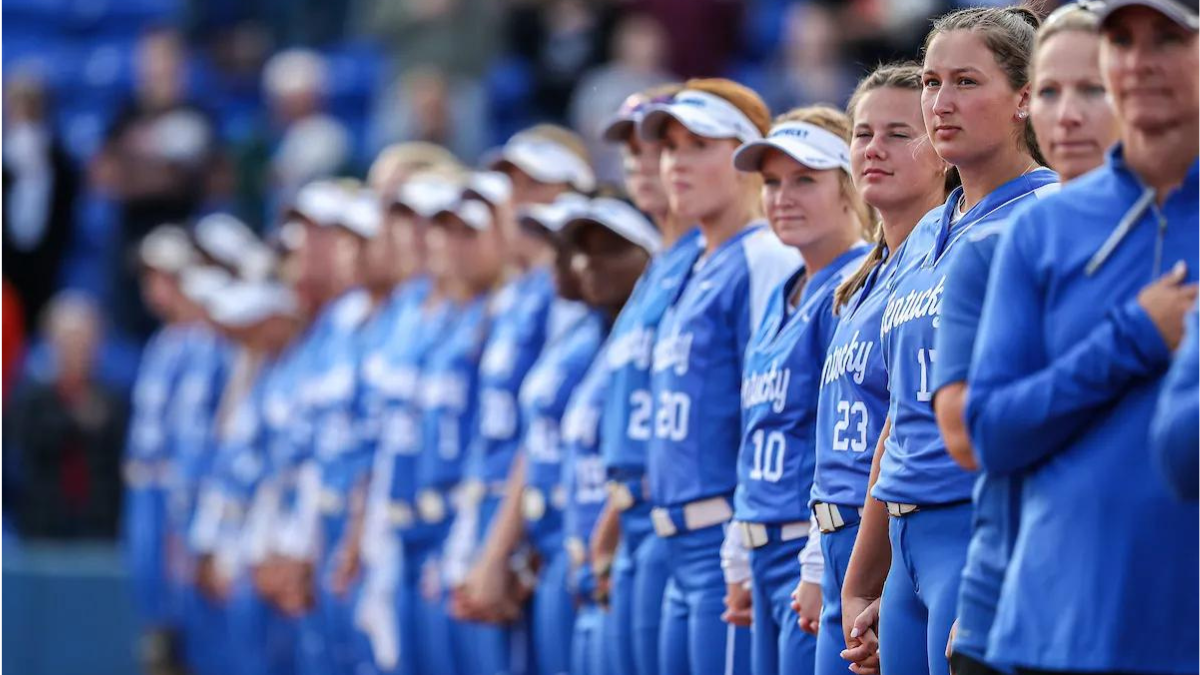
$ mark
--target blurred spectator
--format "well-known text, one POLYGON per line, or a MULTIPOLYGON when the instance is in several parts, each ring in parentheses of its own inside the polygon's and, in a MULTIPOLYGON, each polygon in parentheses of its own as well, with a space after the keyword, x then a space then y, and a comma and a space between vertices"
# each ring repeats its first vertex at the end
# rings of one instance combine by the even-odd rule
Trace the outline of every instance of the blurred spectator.
POLYGON ((670 70, 683 78, 720 76, 725 74, 737 48, 746 6, 751 3, 726 0, 631 0, 630 5, 654 17, 664 26, 668 26, 670 70))
POLYGON ((289 203, 299 188, 314 179, 331 176, 345 168, 350 159, 352 140, 344 125, 325 111, 329 80, 328 65, 323 56, 311 50, 295 49, 277 53, 267 63, 263 72, 263 85, 268 101, 271 128, 266 137, 254 141, 271 147, 268 167, 243 166, 243 170, 269 178, 266 195, 269 210, 267 221, 272 224, 279 205, 289 203))
POLYGON ((578 0, 549 0, 545 2, 515 3, 509 18, 511 48, 531 64, 534 78, 532 97, 537 113, 545 119, 554 122, 565 121, 570 98, 580 78, 589 70, 605 60, 613 16, 607 4, 578 0))
POLYGON ((47 91, 39 77, 18 70, 6 79, 4 97, 3 144, 3 273, 23 302, 23 325, 31 325, 58 287, 61 264, 67 252, 72 234, 74 219, 73 211, 78 190, 78 175, 52 125, 47 91))
POLYGON ((436 66, 429 65, 408 69, 398 82, 380 97, 372 124, 372 147, 382 147, 393 143, 422 141, 442 145, 458 156, 468 159, 478 157, 490 142, 486 119, 487 106, 484 92, 477 82, 454 82, 436 66))
POLYGON ((3 395, 7 396, 11 385, 16 381, 25 347, 25 328, 27 324, 24 317, 24 304, 20 295, 5 277, 2 283, 3 297, 0 309, 3 315, 0 324, 2 331, 2 355, 0 359, 2 373, 3 395))
POLYGON ((622 177, 620 153, 613 144, 605 142, 600 138, 601 131, 621 104, 629 95, 673 79, 665 68, 667 43, 662 26, 654 19, 646 15, 632 14, 621 19, 615 28, 612 41, 613 60, 588 72, 577 85, 570 104, 570 125, 581 133, 587 144, 600 183, 620 184, 622 177))
POLYGON ((786 13, 781 49, 775 61, 769 65, 764 82, 758 87, 761 94, 773 113, 780 114, 798 106, 825 103, 839 108, 843 106, 856 85, 858 73, 847 62, 843 53, 838 24, 833 13, 823 5, 798 3, 791 6, 786 13))
POLYGON ((139 298, 136 274, 128 263, 134 246, 153 228, 165 222, 186 222, 206 201, 219 174, 216 141, 211 121, 200 109, 185 100, 184 77, 185 46, 180 35, 172 29, 154 29, 143 35, 136 54, 136 93, 117 118, 90 169, 93 186, 118 200, 120 220, 111 268, 114 278, 114 305, 111 312, 116 328, 144 342, 156 324, 139 298))
POLYGON ((66 291, 52 299, 42 315, 42 329, 51 346, 54 358, 53 376, 45 380, 27 379, 5 408, 5 455, 13 453, 22 479, 15 505, 19 532, 25 537, 111 537, 115 536, 120 490, 119 463, 124 439, 125 405, 121 398, 94 380, 93 367, 102 332, 99 310, 88 296, 66 291))

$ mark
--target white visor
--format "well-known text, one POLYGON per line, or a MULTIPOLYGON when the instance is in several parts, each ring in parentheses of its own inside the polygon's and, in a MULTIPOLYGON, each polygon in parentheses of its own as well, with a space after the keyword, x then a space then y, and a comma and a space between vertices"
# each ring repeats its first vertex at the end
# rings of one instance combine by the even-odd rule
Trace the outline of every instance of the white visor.
POLYGON ((684 90, 675 96, 671 102, 655 105, 646 111, 638 125, 639 136, 647 140, 660 140, 667 121, 673 118, 697 136, 715 139, 735 139, 748 143, 762 138, 760 131, 743 112, 727 100, 710 93, 692 90, 684 90))
POLYGON ((214 260, 228 268, 235 270, 244 278, 256 278, 268 271, 272 262, 269 250, 258 238, 248 226, 234 216, 219 213, 203 217, 196 223, 194 234, 198 248, 214 260))
POLYGON ((331 182, 322 180, 307 184, 299 190, 292 206, 292 211, 320 226, 332 226, 337 225, 341 216, 346 195, 342 188, 331 182))
POLYGON ((214 322, 228 327, 243 328, 251 326, 272 317, 295 315, 298 311, 298 304, 294 293, 284 285, 277 282, 238 282, 230 285, 211 298, 207 306, 209 315, 214 322))
POLYGON ((627 97, 615 114, 609 119, 601 130, 600 136, 602 140, 612 143, 620 143, 626 141, 636 131, 639 122, 652 102, 643 93, 636 93, 627 97))
POLYGON ((850 174, 849 145, 842 138, 813 124, 802 122, 786 122, 773 128, 765 139, 747 144, 736 150, 733 161, 736 169, 746 172, 760 172, 764 156, 769 149, 776 149, 786 154, 797 162, 811 169, 822 170, 841 168, 850 174))
POLYGON ((371 190, 363 190, 348 201, 341 219, 343 227, 366 239, 372 239, 377 236, 380 230, 382 221, 382 215, 378 199, 371 190))
POLYGON ((177 274, 195 262, 195 253, 189 237, 183 228, 173 225, 163 225, 150 232, 141 242, 138 249, 138 256, 144 266, 172 275, 177 274))
POLYGON ((501 148, 491 154, 486 162, 488 168, 495 170, 505 163, 512 164, 538 182, 549 184, 565 183, 582 192, 591 192, 595 187, 595 177, 590 165, 563 145, 548 139, 519 132, 501 148))
POLYGON ((462 192, 460 186, 441 177, 425 174, 412 177, 400 187, 395 203, 405 207, 422 217, 427 219, 444 210, 453 208, 462 192))
POLYGON ((512 183, 508 176, 498 171, 480 171, 472 174, 468 184, 463 193, 463 197, 477 197, 494 206, 510 202, 512 194, 512 183))
POLYGON ((220 293, 230 285, 233 281, 232 277, 223 269, 212 266, 194 266, 182 270, 180 277, 180 288, 184 295, 192 301, 207 308, 214 296, 220 293))
POLYGON ((662 242, 661 235, 652 223, 638 210, 626 202, 611 198, 595 198, 589 205, 587 211, 571 219, 564 226, 564 230, 589 223, 595 223, 608 229, 653 255, 661 249, 662 242))
POLYGON ((574 193, 567 193, 560 196, 551 204, 532 205, 521 210, 518 216, 519 223, 524 226, 542 230, 551 233, 561 232, 567 222, 578 217, 586 212, 590 203, 587 197, 574 193))
POLYGON ((492 224, 491 213, 489 208, 484 202, 473 199, 460 200, 455 206, 440 209, 435 215, 452 214, 472 229, 481 232, 490 228, 492 224))

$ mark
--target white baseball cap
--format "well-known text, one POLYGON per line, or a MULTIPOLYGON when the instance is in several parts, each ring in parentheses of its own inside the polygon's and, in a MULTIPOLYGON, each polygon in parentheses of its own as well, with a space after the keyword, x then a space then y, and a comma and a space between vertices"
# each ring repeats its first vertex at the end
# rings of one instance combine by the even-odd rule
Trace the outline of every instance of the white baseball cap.
POLYGON ((347 201, 340 223, 348 230, 366 239, 372 239, 378 235, 382 224, 382 213, 378 199, 372 191, 363 189, 347 201))
POLYGON ((291 211, 311 221, 315 224, 323 227, 334 226, 339 223, 346 198, 345 190, 333 182, 325 180, 319 180, 307 184, 298 191, 291 207, 291 211))
POLYGON ((467 185, 463 192, 463 197, 476 197, 494 206, 506 203, 512 199, 512 185, 511 180, 506 174, 496 171, 479 171, 471 174, 467 185))
POLYGON ((564 224, 564 231, 590 223, 598 224, 608 229, 653 255, 661 249, 662 241, 661 235, 655 226, 638 210, 629 204, 618 199, 604 197, 591 200, 586 211, 572 218, 564 224))
POLYGON ((685 90, 680 92, 668 102, 652 105, 644 114, 638 124, 639 135, 646 140, 660 140, 667 120, 674 119, 693 133, 706 138, 721 139, 736 139, 746 143, 761 139, 762 135, 757 126, 737 107, 725 99, 711 93, 694 90, 685 90))
POLYGON ((451 206, 439 210, 434 217, 444 214, 451 214, 458 218, 475 231, 484 231, 490 228, 492 224, 491 212, 484 202, 473 199, 464 199, 451 206))
POLYGON ((176 225, 166 224, 153 229, 140 243, 138 249, 138 257, 143 265, 149 268, 172 275, 177 274, 195 262, 195 251, 185 229, 176 225))
POLYGON ((295 294, 287 286, 275 281, 264 282, 234 282, 210 298, 206 308, 211 319, 218 324, 234 328, 245 328, 275 316, 291 316, 298 312, 299 307, 295 294))
POLYGON ((489 154, 485 163, 488 168, 494 170, 506 163, 513 165, 538 182, 550 184, 565 183, 582 192, 589 192, 595 188, 595 176, 587 162, 562 144, 541 136, 521 132, 512 137, 505 145, 489 154))
POLYGON ((233 277, 223 269, 213 266, 193 266, 183 270, 180 275, 180 289, 187 298, 202 306, 207 307, 215 296, 230 286, 233 281, 233 277))
POLYGON ((1198 19, 1198 5, 1196 0, 1104 0, 1094 10, 1100 23, 1104 23, 1113 12, 1128 6, 1139 5, 1154 9, 1176 23, 1194 32, 1200 29, 1200 19, 1198 19))
POLYGON ((817 170, 840 168, 851 174, 849 146, 843 138, 811 123, 792 120, 773 127, 765 139, 745 144, 736 151, 733 160, 736 169, 746 172, 760 171, 765 153, 771 149, 779 150, 806 167, 817 170))
POLYGON ((524 227, 542 230, 551 233, 557 233, 562 231, 567 222, 586 212, 589 206, 590 200, 582 195, 575 193, 565 193, 557 198, 553 203, 532 205, 522 209, 518 215, 518 222, 524 227))
POLYGON ((459 199, 462 190, 458 184, 436 174, 418 174, 405 182, 400 188, 393 203, 407 208, 424 218, 430 218, 444 210, 453 208, 459 199))

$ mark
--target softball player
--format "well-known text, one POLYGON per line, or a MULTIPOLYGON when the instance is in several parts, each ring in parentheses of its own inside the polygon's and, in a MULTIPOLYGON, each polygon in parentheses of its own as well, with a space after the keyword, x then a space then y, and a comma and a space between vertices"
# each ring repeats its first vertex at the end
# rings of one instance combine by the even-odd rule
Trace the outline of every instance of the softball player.
MULTIPOLYGON (((722 623, 725 591, 744 597, 750 572, 743 564, 723 570, 720 550, 731 517, 741 423, 737 403, 744 356, 753 329, 759 325, 771 290, 796 269, 800 259, 795 250, 783 246, 758 217, 758 180, 738 173, 731 164, 734 151, 744 143, 759 140, 769 125, 769 112, 755 93, 728 80, 690 80, 670 103, 653 106, 638 124, 643 138, 663 141, 662 171, 672 212, 685 222, 699 222, 706 250, 675 291, 656 334, 649 401, 630 420, 649 436, 648 469, 655 530, 665 541, 670 580, 663 606, 660 651, 662 673, 748 672, 748 630, 722 623)), ((739 548, 738 532, 729 528, 728 547, 739 548)), ((748 615, 731 618, 748 624, 748 615)))
MULTIPOLYGON (((1065 182, 1101 165, 1104 150, 1116 140, 1115 120, 1105 98, 1097 60, 1098 45, 1095 16, 1083 6, 1073 5, 1051 16, 1038 32, 1030 72, 1032 76, 1030 119, 1042 144, 1047 148, 1049 161, 1065 182)), ((1019 520, 1019 478, 983 473, 975 485, 973 531, 960 591, 958 622, 952 647, 956 673, 995 672, 1004 664, 985 664, 987 640, 1019 520)), ((998 228, 976 232, 963 243, 964 250, 948 271, 946 298, 936 343, 939 356, 935 369, 935 381, 948 383, 935 396, 935 410, 940 418, 956 417, 950 429, 961 430, 966 388, 964 381, 982 310, 988 274, 1002 230, 998 228)), ((958 462, 970 469, 976 468, 974 455, 967 438, 948 445, 958 462)))
MULTIPOLYGON (((798 250, 806 262, 770 294, 762 320, 751 339, 745 357, 741 391, 742 427, 734 514, 743 544, 750 548, 753 600, 752 671, 758 675, 812 672, 815 664, 815 625, 803 632, 791 604, 796 582, 796 561, 810 540, 810 513, 807 501, 795 497, 811 493, 815 459, 815 419, 821 360, 827 349, 835 325, 834 292, 847 275, 858 267, 867 249, 860 239, 871 217, 850 179, 849 120, 839 111, 826 107, 798 108, 778 118, 766 139, 744 144, 734 156, 735 168, 763 176, 762 204, 773 231, 783 243, 798 250)), ((811 580, 820 579, 821 570, 804 573, 811 580)), ((814 537, 812 551, 820 551, 814 537)))
MULTIPOLYGON (((847 673, 847 659, 840 654, 847 646, 842 631, 842 588, 866 498, 871 460, 887 414, 888 386, 877 336, 886 298, 884 282, 896 271, 913 229, 924 213, 945 201, 946 165, 934 151, 925 132, 920 107, 921 77, 919 65, 882 65, 860 82, 847 108, 853 123, 850 151, 851 172, 862 198, 880 214, 873 249, 857 270, 837 290, 834 301, 839 317, 825 357, 816 416, 816 462, 812 496, 812 516, 817 525, 824 564, 818 599, 813 601, 808 579, 803 577, 795 595, 802 620, 819 608, 815 672, 821 675, 847 673)), ((851 619, 861 611, 850 606, 851 619)))
MULTIPOLYGON (((1028 107, 1027 60, 1038 19, 1025 9, 976 8, 953 12, 938 19, 926 40, 922 108, 933 145, 942 159, 957 167, 964 185, 953 192, 944 206, 928 214, 917 227, 931 230, 933 241, 924 251, 912 250, 888 285, 889 296, 881 321, 881 345, 890 383, 889 432, 883 433, 883 451, 871 493, 887 510, 873 504, 864 517, 855 548, 867 547, 866 564, 852 561, 844 595, 854 589, 865 595, 850 579, 878 584, 883 515, 890 516, 891 563, 879 607, 880 667, 886 673, 948 673, 947 644, 956 613, 959 584, 971 534, 971 493, 975 475, 957 466, 946 451, 955 436, 940 429, 929 403, 942 385, 953 381, 953 370, 940 366, 934 338, 946 327, 939 316, 944 293, 961 291, 946 280, 961 256, 973 254, 968 243, 1003 225, 1017 207, 1056 184, 1057 175, 1041 167, 1035 139, 1027 128, 1028 107), (992 44, 1018 45, 1000 54, 992 44)), ((959 363, 952 353, 947 365, 959 363)))
POLYGON ((605 130, 604 136, 608 141, 622 143, 627 190, 640 210, 655 217, 666 249, 654 258, 614 324, 604 356, 611 372, 610 395, 605 401, 601 422, 600 445, 606 468, 610 497, 593 536, 591 564, 601 601, 610 603, 606 633, 611 650, 610 666, 615 675, 651 675, 659 670, 658 647, 662 600, 667 578, 664 541, 653 535, 645 474, 653 404, 650 393, 650 369, 655 331, 678 286, 703 251, 698 227, 683 226, 672 217, 660 172, 661 142, 639 138, 636 127, 649 105, 666 102, 680 87, 676 85, 630 98, 605 130))
MULTIPOLYGON (((611 621, 596 598, 598 586, 588 548, 588 542, 605 506, 607 474, 601 453, 602 416, 606 400, 611 394, 612 371, 603 350, 613 346, 611 338, 594 360, 585 377, 572 396, 563 417, 562 432, 568 505, 564 518, 567 552, 572 564, 573 580, 572 587, 579 604, 572 640, 571 672, 583 675, 601 675, 610 672, 610 652, 622 646, 612 641, 611 621)), ((566 224, 564 235, 579 252, 582 260, 581 291, 586 301, 605 315, 607 322, 621 314, 648 262, 661 246, 661 236, 644 216, 628 204, 612 199, 601 198, 592 201, 586 213, 566 224)), ((632 651, 626 646, 622 651, 627 654, 632 651)))
POLYGON ((1183 504, 1164 491, 1150 456, 1129 450, 1148 445, 1151 414, 1174 346, 1180 341, 1182 318, 1194 302, 1200 240, 1197 146, 1197 13, 1188 3, 1164 2, 1108 2, 1097 11, 1101 26, 1100 64, 1120 126, 1121 141, 1104 165, 1018 215, 1000 243, 982 315, 969 381, 968 420, 980 463, 991 475, 1021 474, 1020 525, 989 640, 988 659, 1033 671, 1194 672, 1199 648, 1196 619, 1200 606, 1195 545, 1177 533, 1194 533, 1200 522, 1196 503, 1183 504), (1121 533, 1122 545, 1112 546, 1112 533, 1121 533))

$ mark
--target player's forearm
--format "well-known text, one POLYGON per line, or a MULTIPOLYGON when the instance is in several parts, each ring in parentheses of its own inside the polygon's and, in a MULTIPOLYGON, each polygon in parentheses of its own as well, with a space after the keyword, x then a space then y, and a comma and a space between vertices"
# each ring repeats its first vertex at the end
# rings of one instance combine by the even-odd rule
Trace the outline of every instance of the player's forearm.
POLYGON ((880 596, 891 562, 891 553, 888 535, 888 516, 885 506, 870 495, 879 475, 885 440, 890 435, 891 423, 890 419, 885 422, 873 459, 863 515, 843 585, 843 598, 876 598, 880 596))
POLYGON ((506 558, 514 552, 524 535, 524 522, 521 508, 525 483, 525 459, 523 453, 518 453, 514 460, 506 482, 505 495, 490 528, 484 550, 484 556, 493 560, 506 558))
POLYGON ((966 382, 955 382, 945 386, 935 393, 933 404, 936 420, 948 453, 953 460, 964 469, 970 471, 977 470, 978 464, 971 443, 965 420, 966 382))

